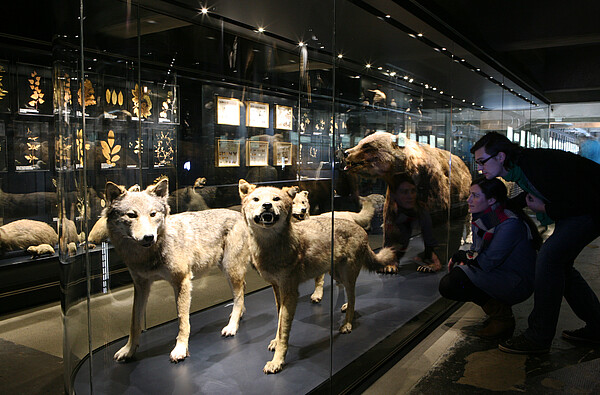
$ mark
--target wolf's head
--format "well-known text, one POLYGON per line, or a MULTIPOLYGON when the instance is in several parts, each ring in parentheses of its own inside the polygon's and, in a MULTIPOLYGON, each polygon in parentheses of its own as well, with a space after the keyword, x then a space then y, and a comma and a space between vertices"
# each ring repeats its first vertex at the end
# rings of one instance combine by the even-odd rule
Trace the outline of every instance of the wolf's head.
POLYGON ((293 200, 292 213, 293 219, 300 220, 309 219, 310 205, 308 197, 309 191, 301 191, 297 192, 293 200))
POLYGON ((239 180, 239 191, 242 202, 242 212, 249 226, 257 226, 261 228, 281 228, 288 225, 291 217, 293 200, 296 193, 295 188, 286 188, 285 191, 281 189, 273 187, 258 187, 243 180, 239 180))
POLYGON ((168 191, 168 178, 163 178, 153 185, 149 186, 143 191, 133 187, 128 190, 111 182, 107 182, 105 195, 108 202, 108 206, 105 213, 108 228, 112 239, 119 238, 131 239, 143 247, 149 247, 155 244, 164 230, 165 219, 169 212, 169 207, 167 203, 168 191))

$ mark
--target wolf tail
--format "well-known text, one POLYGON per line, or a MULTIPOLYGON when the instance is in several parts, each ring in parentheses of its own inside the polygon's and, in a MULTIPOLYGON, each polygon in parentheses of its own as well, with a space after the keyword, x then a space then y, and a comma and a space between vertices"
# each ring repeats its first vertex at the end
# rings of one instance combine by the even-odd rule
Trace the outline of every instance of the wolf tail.
POLYGON ((375 211, 374 205, 371 200, 367 197, 359 197, 362 205, 360 212, 356 213, 351 213, 354 220, 358 225, 362 227, 366 230, 370 230, 371 221, 374 215, 375 211))
POLYGON ((371 271, 376 271, 388 265, 396 264, 396 254, 393 248, 388 247, 384 247, 376 253, 369 248, 370 256, 366 263, 365 268, 371 271))

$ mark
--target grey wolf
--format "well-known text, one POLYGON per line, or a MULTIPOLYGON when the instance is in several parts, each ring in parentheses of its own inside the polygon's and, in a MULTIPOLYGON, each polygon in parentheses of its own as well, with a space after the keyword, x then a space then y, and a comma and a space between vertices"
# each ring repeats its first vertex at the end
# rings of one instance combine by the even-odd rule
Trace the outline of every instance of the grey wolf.
MULTIPOLYGON (((375 212, 375 209, 370 196, 366 197, 358 197, 362 204, 360 212, 342 211, 335 211, 335 218, 344 219, 356 222, 359 226, 363 227, 366 231, 370 230, 371 221, 375 212)), ((308 197, 310 192, 306 191, 298 191, 293 199, 292 216, 295 220, 303 220, 310 218, 310 203, 308 197)), ((310 299, 314 303, 318 303, 322 300, 324 281, 324 273, 315 279, 315 289, 310 299)), ((332 212, 326 212, 311 218, 331 218, 332 212)), ((284 186, 283 190, 287 190, 284 186)))
POLYGON ((292 221, 292 205, 296 191, 292 188, 284 190, 272 187, 257 187, 241 179, 238 186, 242 204, 242 213, 246 222, 249 236, 248 240, 252 263, 262 277, 273 286, 278 313, 278 327, 275 339, 270 342, 268 349, 275 352, 273 359, 262 368, 265 373, 277 373, 282 369, 288 346, 288 340, 298 298, 298 285, 302 282, 316 277, 330 270, 333 261, 332 276, 345 287, 347 301, 341 309, 346 312, 344 322, 339 330, 342 334, 351 332, 355 306, 355 282, 362 268, 374 271, 392 262, 395 254, 392 249, 386 248, 375 254, 369 246, 367 233, 354 222, 342 219, 336 219, 332 230, 332 220, 325 218, 312 218, 302 221, 292 221), (332 257, 332 241, 334 249, 332 257))
POLYGON ((170 355, 171 361, 177 362, 189 356, 188 343, 190 331, 189 314, 191 299, 192 278, 194 274, 199 275, 209 267, 220 266, 226 275, 233 291, 233 308, 228 325, 220 332, 224 336, 233 336, 237 331, 240 319, 244 311, 244 279, 249 256, 246 240, 246 227, 240 213, 224 209, 206 210, 169 215, 168 194, 168 179, 164 178, 142 191, 130 191, 111 182, 106 184, 106 197, 109 204, 104 213, 111 242, 130 272, 134 286, 134 297, 131 327, 127 344, 115 353, 114 359, 120 361, 132 358, 138 345, 142 321, 152 282, 159 279, 167 280, 174 289, 179 322, 179 331, 176 344, 170 355))

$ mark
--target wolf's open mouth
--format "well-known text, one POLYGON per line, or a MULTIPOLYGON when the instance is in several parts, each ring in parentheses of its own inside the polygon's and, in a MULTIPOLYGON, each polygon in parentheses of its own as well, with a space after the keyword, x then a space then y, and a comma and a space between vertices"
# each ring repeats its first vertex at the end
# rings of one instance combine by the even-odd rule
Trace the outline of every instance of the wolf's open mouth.
POLYGON ((279 216, 271 212, 264 212, 259 215, 255 216, 254 219, 255 223, 259 224, 268 225, 273 225, 278 220, 279 216))

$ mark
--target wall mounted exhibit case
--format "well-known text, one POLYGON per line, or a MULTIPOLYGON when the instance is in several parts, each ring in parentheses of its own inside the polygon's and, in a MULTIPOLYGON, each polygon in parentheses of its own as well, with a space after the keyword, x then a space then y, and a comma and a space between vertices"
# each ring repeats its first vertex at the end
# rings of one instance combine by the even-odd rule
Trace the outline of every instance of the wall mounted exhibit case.
MULTIPOLYGON (((176 365, 169 360, 179 326, 173 290, 167 281, 154 282, 141 320, 143 329, 135 355, 120 363, 113 358, 127 343, 135 288, 130 272, 109 236, 103 211, 116 198, 115 191, 159 196, 168 202, 170 215, 195 216, 184 212, 224 209, 241 212, 240 179, 257 186, 290 187, 307 192, 310 217, 333 211, 360 212, 366 197, 372 206, 372 216, 365 226, 353 229, 377 252, 384 244, 386 185, 382 175, 369 175, 364 161, 351 171, 343 153, 373 133, 387 133, 437 148, 444 159, 454 153, 476 174, 469 148, 486 131, 518 130, 519 141, 530 146, 547 146, 549 133, 543 126, 544 112, 531 107, 530 101, 509 97, 499 85, 488 86, 486 91, 510 101, 491 108, 463 104, 463 78, 481 78, 418 40, 353 3, 328 1, 250 3, 228 0, 206 5, 205 11, 190 2, 104 0, 72 3, 65 0, 58 16, 51 3, 38 5, 46 18, 35 28, 0 32, 0 227, 24 218, 52 228, 57 234, 51 250, 35 258, 24 248, 11 249, 2 244, 0 298, 4 311, 60 301, 63 316, 65 387, 69 394, 138 392, 145 393, 167 392, 175 388, 192 393, 308 393, 312 391, 350 391, 454 305, 440 298, 437 287, 444 270, 426 274, 418 272, 413 258, 423 251, 423 240, 417 231, 399 258, 399 275, 383 275, 363 270, 357 278, 355 315, 351 333, 338 332, 344 321, 345 289, 336 286, 329 272, 336 274, 327 258, 323 290, 313 279, 300 285, 283 370, 273 376, 262 372, 273 354, 266 348, 275 336, 278 320, 270 276, 248 269, 245 274, 244 315, 233 338, 227 327, 233 299, 229 280, 216 265, 196 274, 191 285, 189 356, 176 365), (410 70, 400 73, 407 53, 415 57, 410 70), (394 52, 371 44, 393 40, 394 52), (417 79, 429 69, 436 70, 428 81, 417 79), (168 192, 156 186, 168 178, 168 192), (366 58, 377 59, 380 64, 364 65, 366 58), (436 67, 423 67, 423 63, 435 62, 436 67), (329 41, 335 31, 336 46, 329 41), (263 18, 266 26, 254 26, 263 18)), ((433 183, 422 183, 419 197, 435 195, 448 204, 444 208, 430 207, 437 243, 436 252, 442 262, 461 245, 466 209, 461 197, 432 189, 433 183)), ((220 246, 226 235, 213 239, 198 238, 181 245, 176 254, 189 255, 193 245, 220 246)), ((219 219, 181 226, 178 241, 199 229, 213 229, 219 219)), ((331 230, 315 238, 312 248, 330 252, 331 230)), ((29 8, 16 3, 3 17, 18 20, 29 8)), ((289 245, 273 245, 273 251, 283 256, 289 245)), ((124 223, 140 215, 133 209, 124 214, 124 223)), ((566 146, 561 136, 552 134, 552 144, 566 146)), ((124 257, 138 253, 132 248, 124 257)))

